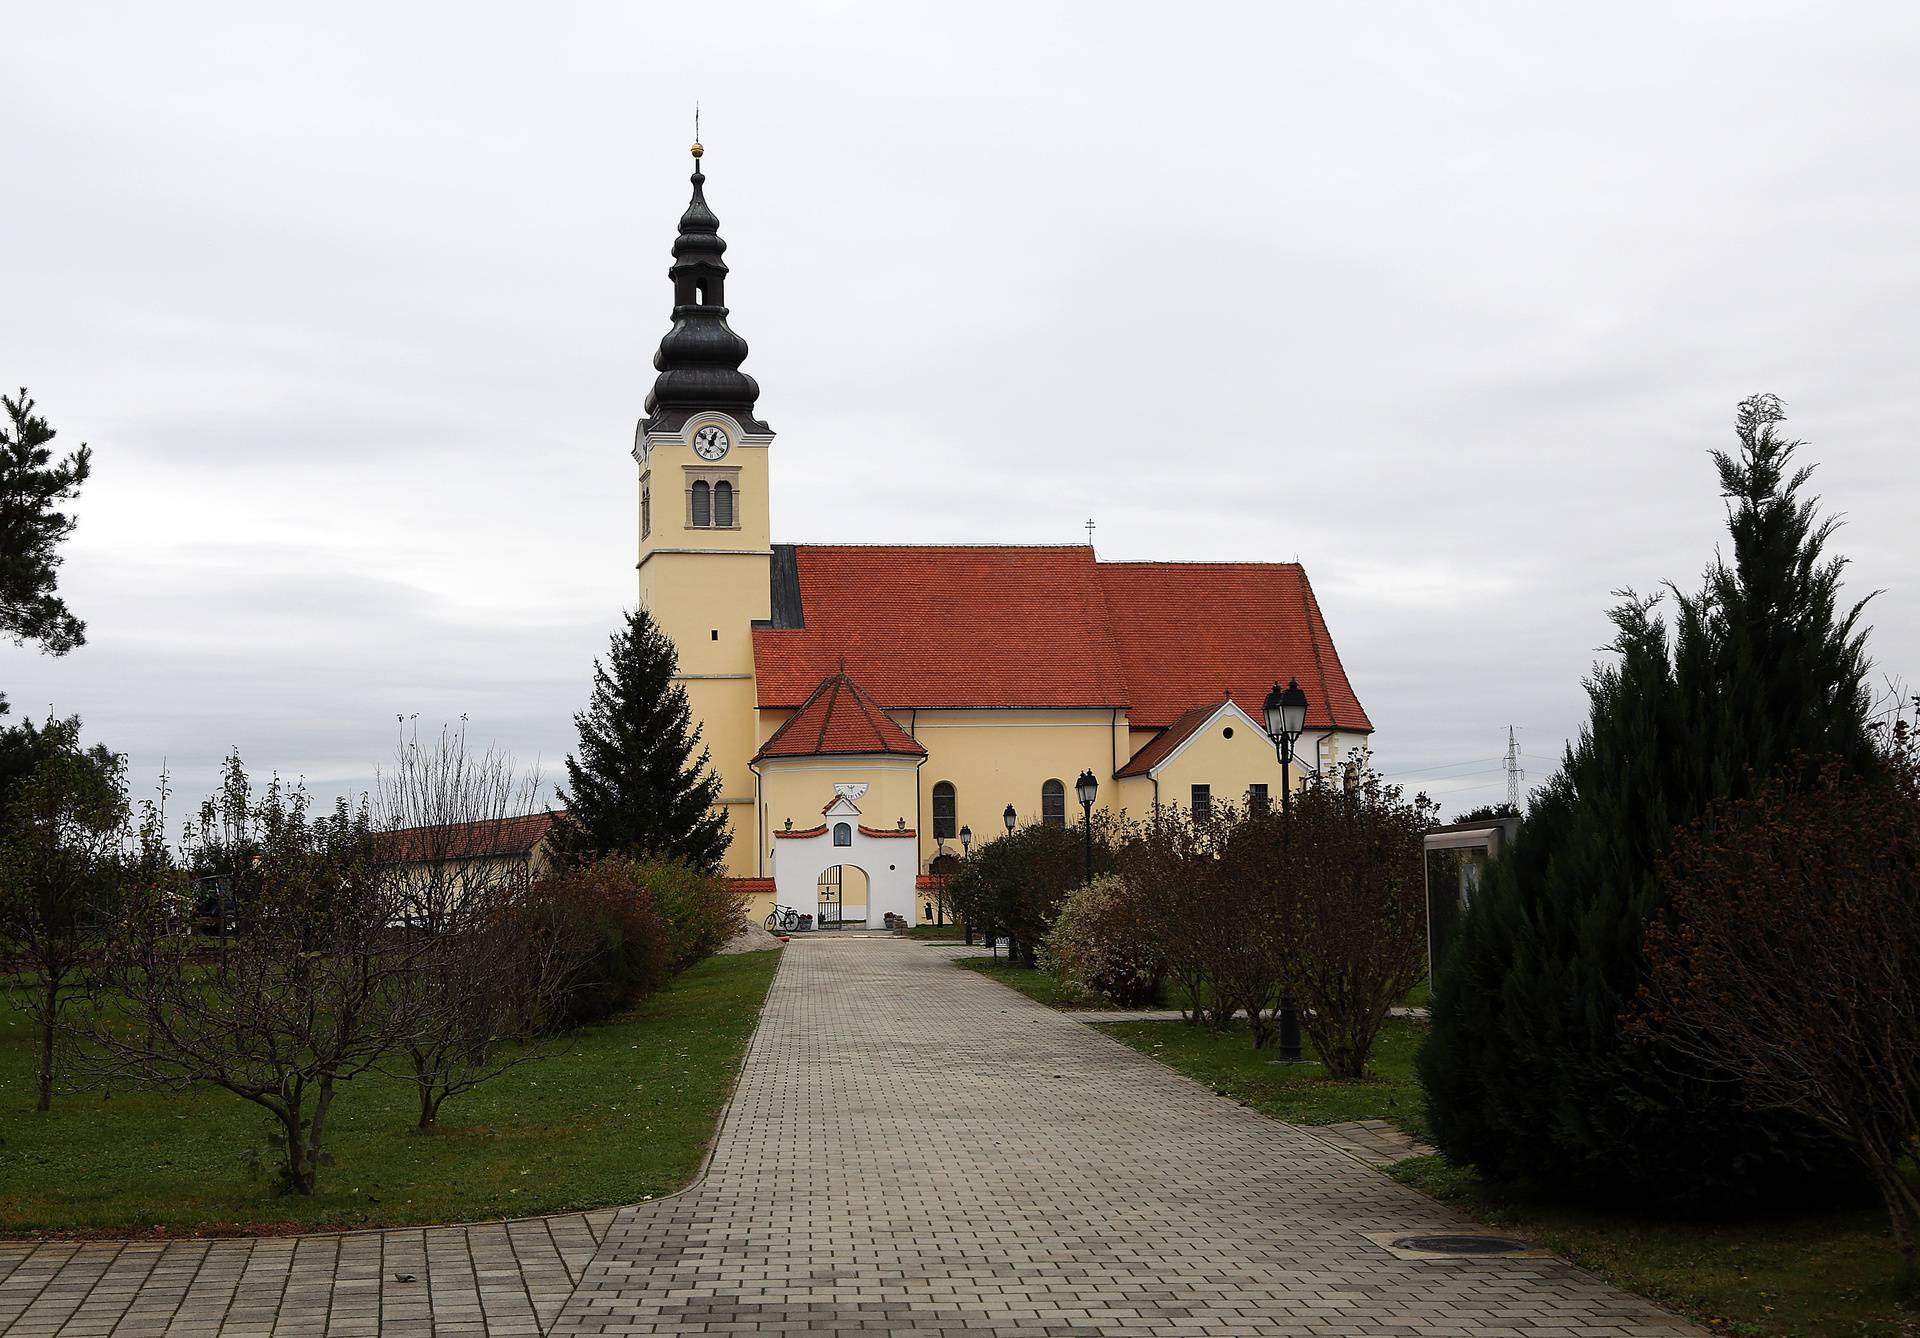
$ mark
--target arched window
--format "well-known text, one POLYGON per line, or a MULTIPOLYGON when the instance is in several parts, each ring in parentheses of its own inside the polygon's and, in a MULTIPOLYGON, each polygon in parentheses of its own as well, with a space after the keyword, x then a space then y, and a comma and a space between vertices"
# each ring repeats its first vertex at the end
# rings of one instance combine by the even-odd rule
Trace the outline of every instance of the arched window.
POLYGON ((1062 827, 1066 826, 1066 792, 1063 782, 1058 779, 1050 779, 1043 784, 1041 811, 1042 823, 1047 826, 1062 827))
POLYGON ((643 483, 641 493, 641 531, 643 539, 650 535, 651 525, 651 508, 650 483, 643 483))
POLYGON ((715 527, 730 528, 734 523, 734 491, 731 482, 720 480, 713 485, 713 523, 715 527))
POLYGON ((932 790, 932 808, 933 834, 936 840, 957 838, 956 793, 954 784, 943 781, 935 784, 932 790))
POLYGON ((837 847, 851 847, 851 826, 843 821, 834 825, 832 835, 833 845, 837 847))
POLYGON ((691 490, 691 525, 695 527, 711 527, 711 497, 710 486, 706 480, 695 480, 691 490))

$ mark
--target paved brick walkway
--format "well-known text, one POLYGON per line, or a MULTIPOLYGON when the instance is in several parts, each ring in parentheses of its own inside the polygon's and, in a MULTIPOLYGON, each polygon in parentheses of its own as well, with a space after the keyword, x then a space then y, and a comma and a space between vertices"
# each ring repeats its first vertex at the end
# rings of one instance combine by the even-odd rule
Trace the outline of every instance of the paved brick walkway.
POLYGON ((1651 1335, 1695 1332, 1659 1310, 1552 1259, 1435 1262, 1397 1259, 1362 1233, 1462 1228, 1463 1222, 1314 1137, 1225 1101, 1087 1027, 948 963, 941 949, 901 941, 805 938, 788 947, 707 1177, 684 1195, 611 1213, 475 1227, 262 1241, 0 1246, 0 1330, 25 1335, 295 1334, 894 1333, 979 1338, 989 1335, 1651 1335))

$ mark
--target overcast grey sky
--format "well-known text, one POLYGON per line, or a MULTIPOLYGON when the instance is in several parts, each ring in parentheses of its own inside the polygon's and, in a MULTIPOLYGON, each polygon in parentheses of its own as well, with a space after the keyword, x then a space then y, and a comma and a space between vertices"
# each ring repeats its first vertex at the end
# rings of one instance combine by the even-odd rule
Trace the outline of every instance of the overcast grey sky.
POLYGON ((635 591, 634 429, 670 304, 664 267, 686 188, 692 103, 702 101, 710 197, 730 246, 729 301, 774 428, 774 532, 780 540, 1075 542, 1092 515, 1101 557, 1304 560, 1389 770, 1463 805, 1499 799, 1506 726, 1516 724, 1534 782, 1577 728, 1612 589, 1697 579, 1723 524, 1706 450, 1730 444, 1734 403, 1757 389, 1782 394, 1842 530, 1854 592, 1875 589, 1873 655, 1884 673, 1915 671, 1920 462, 1909 441, 1920 402, 1920 5, 488 4, 5 6, 0 135, 6 275, 0 383, 29 386, 68 444, 97 453, 62 582, 90 643, 61 660, 0 644, 0 683, 20 713, 81 712, 91 736, 129 754, 139 789, 167 762, 185 812, 229 748, 327 794, 364 787, 395 742, 396 716, 455 721, 557 774, 594 656, 635 591))

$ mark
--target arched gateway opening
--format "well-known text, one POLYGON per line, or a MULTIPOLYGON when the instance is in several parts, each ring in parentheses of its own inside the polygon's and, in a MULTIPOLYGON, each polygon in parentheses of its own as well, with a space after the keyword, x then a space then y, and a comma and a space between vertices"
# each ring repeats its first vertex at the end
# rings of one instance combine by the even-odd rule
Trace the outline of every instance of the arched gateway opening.
POLYGON ((817 880, 817 906, 815 924, 819 929, 852 928, 865 928, 868 922, 870 881, 865 871, 855 865, 843 864, 830 867, 822 871, 817 880))

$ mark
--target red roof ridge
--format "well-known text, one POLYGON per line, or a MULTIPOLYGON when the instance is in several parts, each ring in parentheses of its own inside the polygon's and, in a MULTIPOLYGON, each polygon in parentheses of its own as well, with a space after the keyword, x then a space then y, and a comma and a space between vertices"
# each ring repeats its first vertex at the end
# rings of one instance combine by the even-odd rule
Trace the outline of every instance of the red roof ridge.
POLYGON ((1281 561, 1226 559, 1096 559, 1102 567, 1135 566, 1231 567, 1244 568, 1291 568, 1304 569, 1304 564, 1298 560, 1281 561))
POLYGON ((894 754, 925 757, 925 748, 882 711, 843 669, 825 676, 789 718, 760 746, 752 761, 779 757, 894 754), (841 704, 843 697, 852 702, 864 730, 852 725, 850 714, 841 704))
POLYGON ((874 541, 868 542, 846 542, 842 541, 814 542, 795 541, 792 546, 799 548, 821 549, 911 549, 920 551, 937 550, 989 550, 1026 551, 1037 550, 1054 551, 1087 549, 1089 545, 1068 543, 1050 544, 1026 543, 950 542, 926 543, 874 541))
POLYGON ((1148 774, 1165 760, 1167 756, 1190 738, 1232 700, 1231 694, 1221 699, 1190 708, 1141 746, 1115 773, 1115 779, 1148 774))
POLYGON ((384 830, 374 834, 376 852, 380 858, 400 862, 434 859, 463 859, 528 854, 542 842, 564 810, 544 809, 532 813, 384 830))
POLYGON ((820 712, 835 689, 814 696, 842 658, 860 705, 841 686, 824 738, 827 752, 873 749, 874 732, 906 710, 1124 710, 1134 731, 1162 730, 1200 699, 1217 700, 1225 690, 1254 710, 1273 680, 1297 676, 1310 695, 1309 728, 1368 732, 1372 727, 1353 690, 1300 561, 1101 561, 1090 545, 825 544, 794 547, 793 595, 805 619, 753 630, 755 702, 761 712, 812 711, 771 753, 820 746, 820 712))

